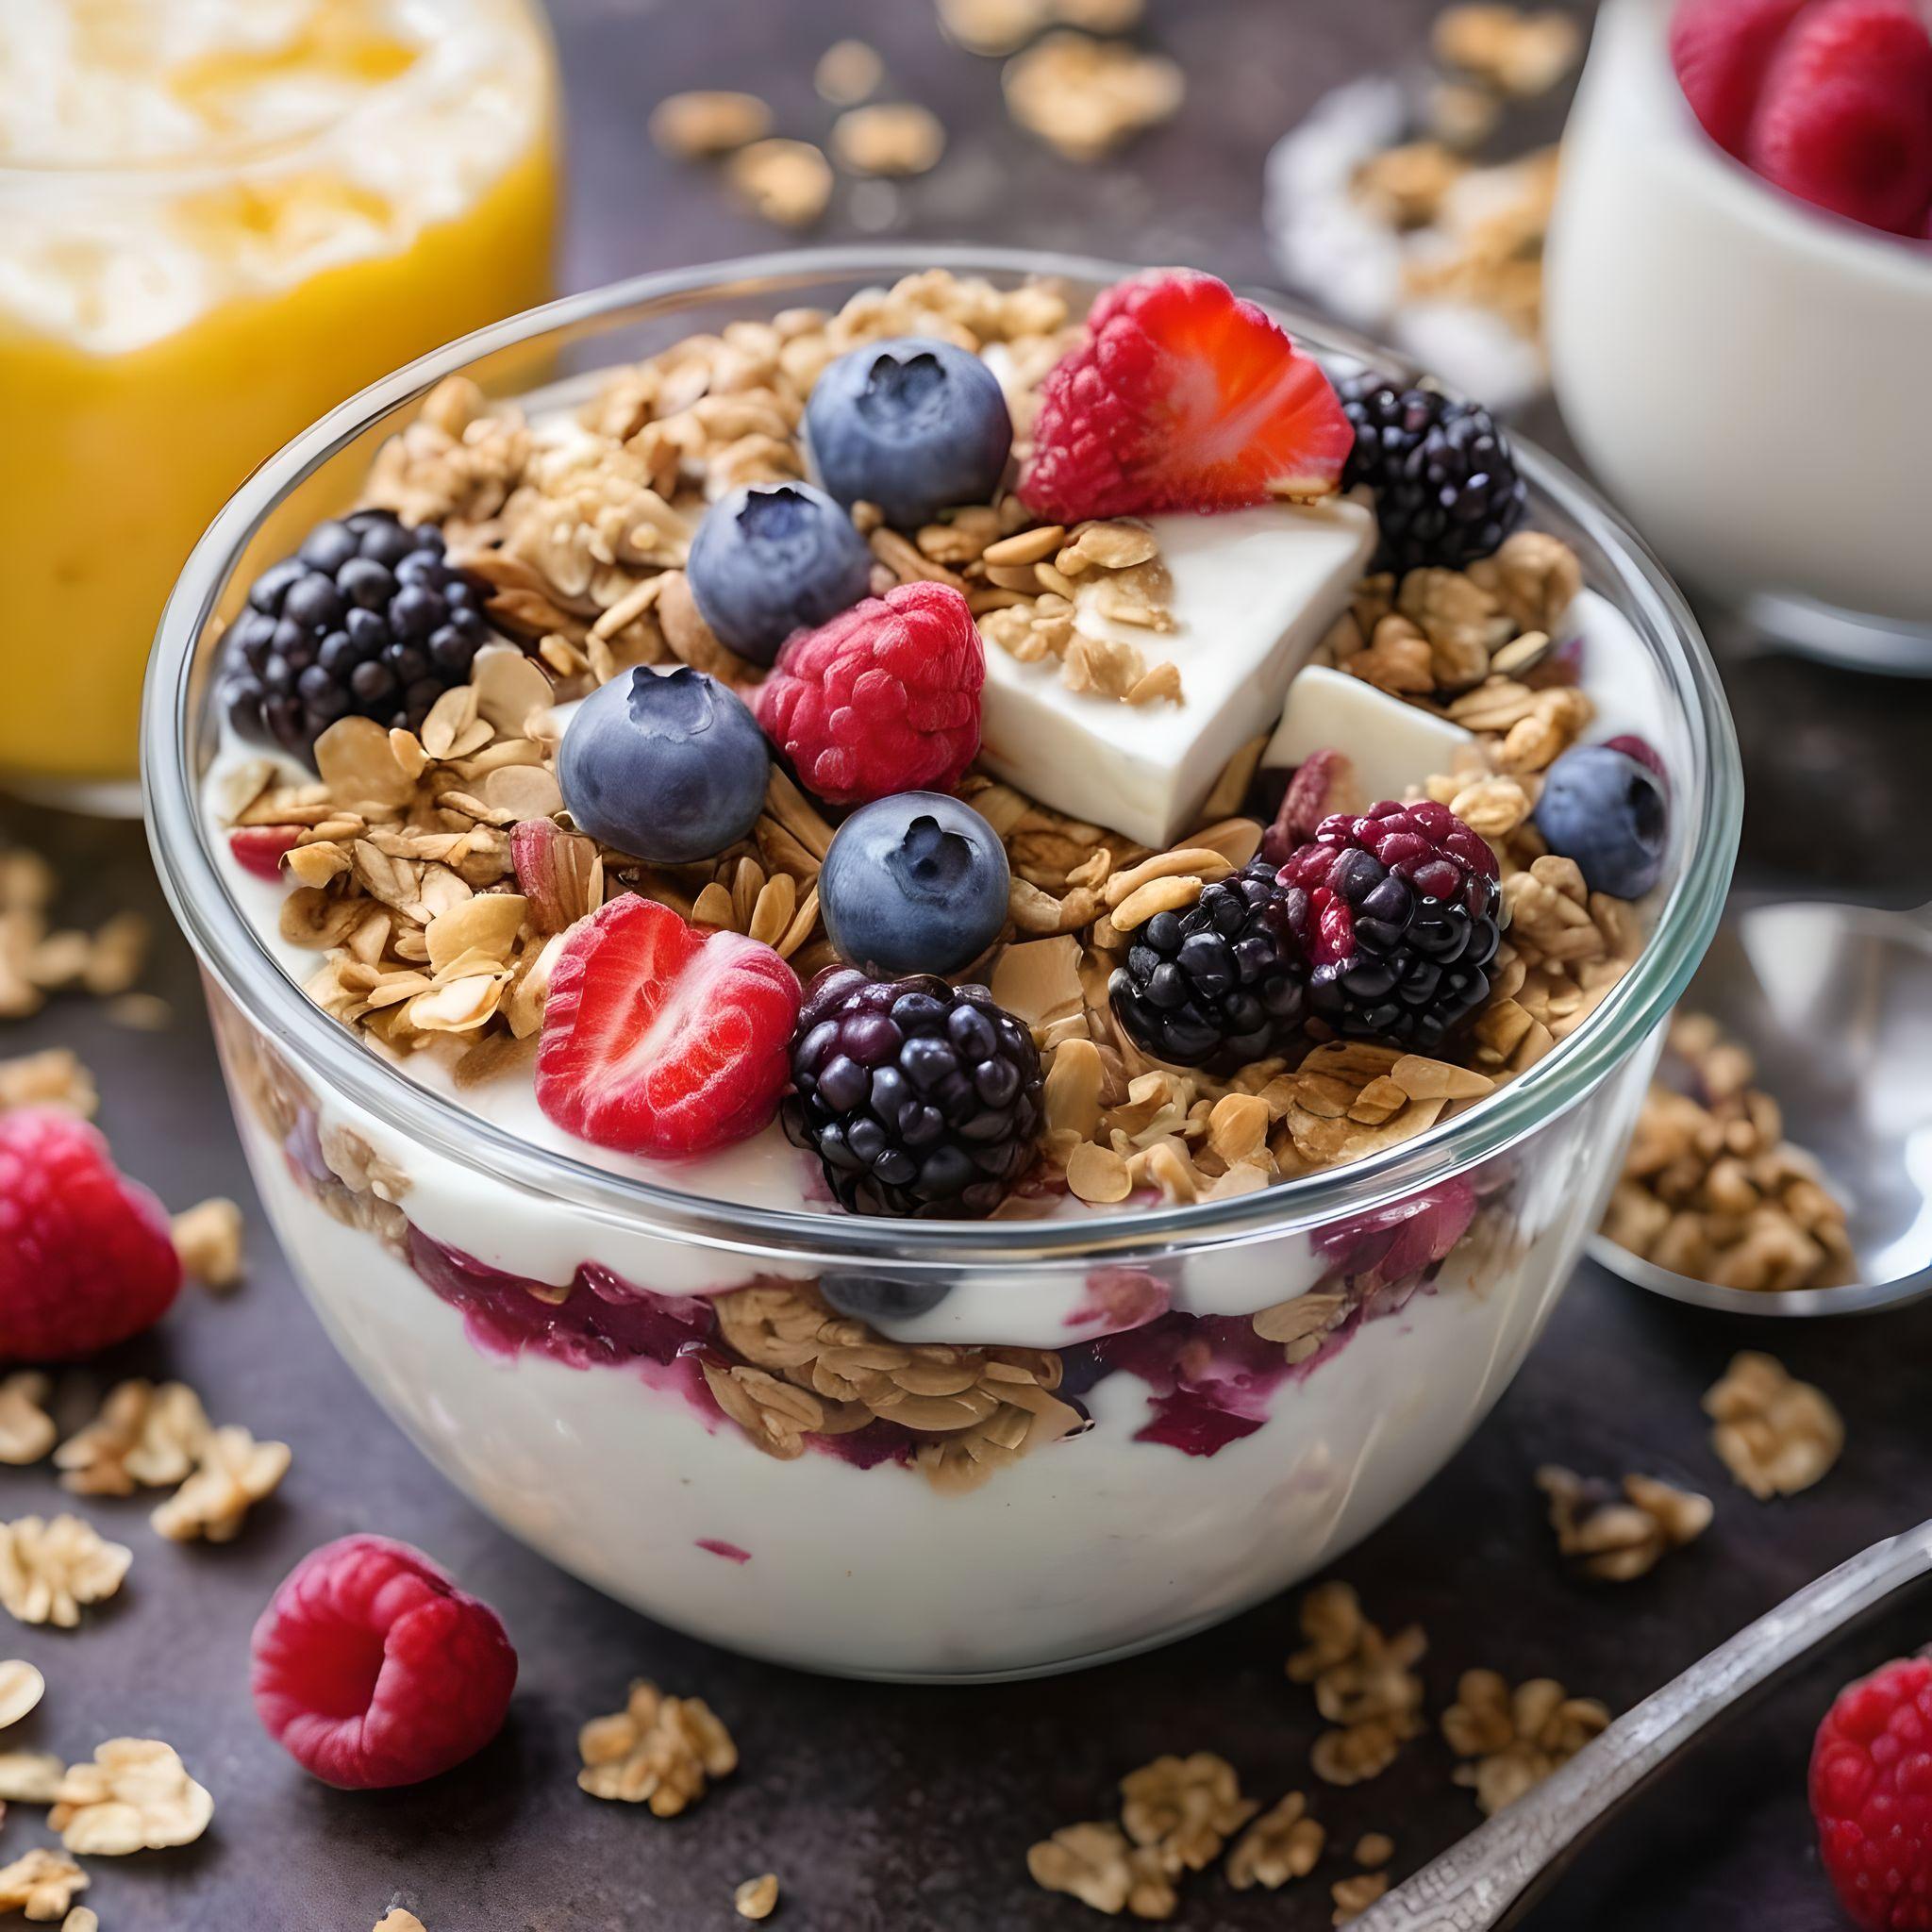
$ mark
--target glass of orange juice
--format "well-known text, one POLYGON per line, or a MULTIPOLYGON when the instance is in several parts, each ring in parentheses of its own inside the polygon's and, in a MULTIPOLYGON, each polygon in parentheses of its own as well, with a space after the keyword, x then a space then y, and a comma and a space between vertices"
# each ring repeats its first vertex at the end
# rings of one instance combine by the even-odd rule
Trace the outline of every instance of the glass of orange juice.
POLYGON ((558 193, 556 64, 538 0, 0 0, 0 783, 59 802, 109 809, 132 798, 142 668, 166 592, 200 530, 256 462, 340 399, 421 351, 548 296, 558 193))

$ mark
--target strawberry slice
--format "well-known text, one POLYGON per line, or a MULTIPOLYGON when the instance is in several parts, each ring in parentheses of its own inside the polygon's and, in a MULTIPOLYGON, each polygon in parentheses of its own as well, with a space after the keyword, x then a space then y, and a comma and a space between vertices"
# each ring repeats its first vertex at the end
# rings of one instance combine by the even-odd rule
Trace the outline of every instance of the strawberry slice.
POLYGON ((293 824, 270 824, 237 828, 228 835, 231 854, 242 869, 255 875, 273 882, 280 880, 280 859, 299 842, 303 828, 293 824))
POLYGON ((1276 496, 1318 496, 1337 491, 1355 434, 1327 376, 1262 309, 1210 275, 1185 270, 1160 270, 1129 277, 1100 297, 1090 314, 1085 339, 1044 377, 1021 497, 1036 515, 1058 523, 1130 514, 1226 510, 1261 504, 1276 496))
POLYGON ((1871 226, 1903 234, 1919 234, 1932 192, 1932 35, 1909 0, 1820 0, 1797 21, 1772 65, 1749 135, 1747 160, 1760 175, 1792 194, 1871 226))
POLYGON ((1684 95, 1707 132, 1725 150, 1742 158, 1750 124, 1769 68, 1789 27, 1810 0, 1682 0, 1672 19, 1669 40, 1671 58, 1684 95))
POLYGON ((586 1141, 627 1154, 668 1159, 707 1152, 744 1139, 769 1122, 789 1076, 789 1046, 802 993, 791 969, 774 949, 737 933, 699 931, 662 905, 628 894, 611 901, 571 931, 553 972, 536 1066, 535 1093, 547 1119, 586 1141))

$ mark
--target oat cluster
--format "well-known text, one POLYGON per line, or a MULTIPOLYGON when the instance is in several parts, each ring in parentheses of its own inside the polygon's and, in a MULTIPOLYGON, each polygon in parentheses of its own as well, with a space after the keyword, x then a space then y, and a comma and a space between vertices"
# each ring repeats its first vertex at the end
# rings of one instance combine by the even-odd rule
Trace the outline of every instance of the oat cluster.
POLYGON ((1559 1553, 1583 1574, 1599 1581, 1625 1582, 1648 1574, 1664 1556, 1695 1541, 1709 1526, 1714 1513, 1710 1499, 1639 1474, 1626 1474, 1618 1485, 1583 1477, 1561 1466, 1548 1465, 1537 1472, 1537 1484, 1549 1500, 1549 1523, 1556 1533, 1559 1553))
POLYGON ((1711 1445, 1736 1481, 1760 1501, 1800 1492, 1820 1481, 1836 1463, 1845 1442, 1844 1424, 1837 1408, 1819 1388, 1793 1378, 1777 1359, 1762 1352, 1745 1351, 1735 1355, 1724 1375, 1705 1394, 1704 1408, 1712 1421, 1711 1445))
POLYGON ((1674 1273, 1730 1288, 1773 1292, 1843 1285, 1856 1277, 1845 1211, 1812 1158, 1785 1139, 1777 1102, 1756 1086, 1754 1060, 1707 1016, 1683 1013, 1672 1023, 1666 1075, 1650 1089, 1602 1226, 1619 1245, 1674 1273))

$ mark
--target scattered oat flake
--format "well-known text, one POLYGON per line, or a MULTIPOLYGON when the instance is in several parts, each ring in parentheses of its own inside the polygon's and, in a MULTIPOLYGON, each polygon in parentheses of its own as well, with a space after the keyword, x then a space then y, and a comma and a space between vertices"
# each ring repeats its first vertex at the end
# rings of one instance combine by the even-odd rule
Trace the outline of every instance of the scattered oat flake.
POLYGON ((118 1591, 131 1562, 131 1552, 124 1546, 105 1541, 83 1518, 64 1513, 48 1521, 34 1515, 0 1524, 0 1605, 22 1623, 69 1628, 78 1625, 80 1607, 108 1599, 118 1591))
POLYGON ((1836 1463, 1844 1444, 1845 1428, 1839 1411, 1820 1389, 1793 1378, 1775 1357, 1747 1350, 1735 1355, 1724 1377, 1706 1393, 1703 1406, 1713 1422, 1711 1444, 1737 1482, 1760 1501, 1802 1491, 1818 1482, 1836 1463))
POLYGON ((193 1279, 216 1292, 225 1291, 241 1281, 242 1269, 242 1224, 240 1207, 230 1199, 216 1197, 203 1202, 173 1218, 173 1237, 185 1272, 193 1279))
POLYGON ((736 1770, 739 1755, 727 1730, 703 1700, 666 1696, 649 1680, 634 1680, 625 1710, 586 1724, 578 1735, 583 1766, 576 1782, 592 1797, 647 1805, 655 1816, 674 1817, 703 1797, 710 1782, 736 1770))
POLYGON ((212 1816, 211 1795, 190 1775, 175 1749, 160 1740, 125 1738, 101 1743, 91 1761, 71 1767, 57 1790, 48 1822, 70 1852, 85 1856, 118 1856, 187 1844, 201 1837, 212 1816))
POLYGON ((727 165, 727 178, 758 215, 781 226, 803 228, 813 225, 824 213, 832 191, 832 171, 823 153, 809 142, 775 138, 758 141, 734 154, 727 165))
POLYGON ((762 1921, 770 1917, 775 1909, 779 1899, 779 1883, 775 1874, 767 1873, 742 1882, 734 1889, 734 1906, 740 1916, 752 1921, 762 1921))
POLYGON ((858 174, 891 176, 910 176, 927 172, 940 160, 945 147, 945 131, 938 117, 925 108, 908 103, 890 103, 852 108, 840 116, 832 130, 832 150, 841 164, 858 174))
POLYGON ((0 1464, 26 1466, 40 1461, 53 1446, 58 1429, 45 1407, 51 1397, 51 1382, 44 1374, 25 1370, 0 1378, 0 1464))
POLYGON ((773 117, 769 107, 756 95, 733 91, 695 91, 672 94, 659 102, 649 118, 651 139, 662 151, 680 158, 698 158, 719 156, 758 141, 770 132, 773 117))
POLYGON ((199 1449, 198 1465, 177 1491, 151 1513, 150 1522, 158 1533, 173 1541, 231 1541, 239 1535, 250 1507, 274 1492, 291 1466, 291 1451, 283 1441, 258 1441, 244 1426, 227 1425, 210 1431, 199 1449))
POLYGON ((74 1894, 85 1889, 90 1881, 74 1858, 65 1854, 37 1847, 0 1870, 0 1911, 21 1911, 31 1920, 44 1922, 58 1919, 68 1913, 74 1894))
POLYGON ((45 1685, 41 1672, 32 1664, 19 1659, 0 1660, 0 1727, 9 1726, 21 1721, 38 1706, 44 1694, 45 1685))
POLYGON ((67 1769, 64 1759, 53 1754, 22 1750, 0 1752, 0 1804, 51 1804, 67 1769))

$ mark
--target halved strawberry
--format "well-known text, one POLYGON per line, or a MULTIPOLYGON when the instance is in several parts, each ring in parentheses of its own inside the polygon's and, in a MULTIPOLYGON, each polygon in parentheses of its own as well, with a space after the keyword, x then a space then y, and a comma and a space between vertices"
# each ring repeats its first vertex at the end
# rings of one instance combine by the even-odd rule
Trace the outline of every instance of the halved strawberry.
POLYGON ((538 1101, 548 1119, 584 1140, 625 1153, 661 1158, 695 1155, 744 1139, 770 1121, 789 1075, 789 1047, 802 990, 791 968, 773 948, 736 933, 700 931, 657 902, 627 894, 609 902, 571 932, 553 971, 534 1079, 538 1101))
POLYGON ((1086 338, 1044 377, 1021 497, 1037 515, 1056 521, 1173 511, 1219 511, 1257 505, 1276 496, 1318 496, 1336 491, 1355 436, 1328 377, 1261 308, 1210 275, 1185 270, 1160 270, 1129 277, 1100 297, 1090 314, 1086 338))
POLYGON ((1769 67, 1788 28, 1810 0, 1681 0, 1672 19, 1669 41, 1671 58, 1682 90, 1694 113, 1711 138, 1733 155, 1742 158, 1749 126, 1769 67))
POLYGON ((281 858, 298 843, 303 828, 292 824, 237 827, 229 835, 230 850, 237 862, 247 872, 270 881, 279 881, 281 858))
POLYGON ((1772 64, 1750 132, 1746 158, 1759 174, 1794 195, 1871 226, 1917 235, 1932 194, 1932 34, 1910 0, 1820 0, 1798 19, 1772 64))

